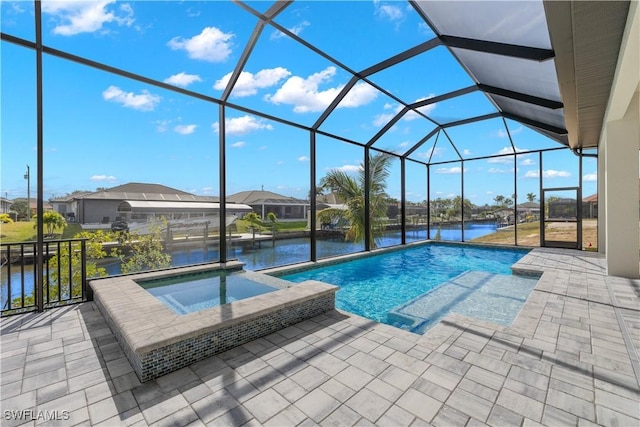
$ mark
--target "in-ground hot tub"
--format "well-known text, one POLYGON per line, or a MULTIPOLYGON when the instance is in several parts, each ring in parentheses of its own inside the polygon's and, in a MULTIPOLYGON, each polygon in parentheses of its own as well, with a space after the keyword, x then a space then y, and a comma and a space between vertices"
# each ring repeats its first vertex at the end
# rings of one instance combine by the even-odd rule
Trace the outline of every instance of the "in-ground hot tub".
POLYGON ((337 287, 313 280, 296 284, 262 274, 240 270, 243 264, 239 262, 228 262, 224 264, 215 264, 187 267, 163 271, 91 280, 90 285, 94 294, 94 301, 105 318, 141 381, 148 381, 216 354, 287 327, 318 314, 334 309, 337 287), (243 280, 276 289, 270 292, 184 314, 180 314, 141 286, 147 281, 183 276, 209 275, 216 270, 234 271, 243 280))
POLYGON ((241 274, 237 272, 222 270, 215 270, 167 277, 142 280, 134 280, 142 287, 178 314, 186 314, 271 292, 280 289, 279 284, 275 284, 263 277, 250 274, 241 274))

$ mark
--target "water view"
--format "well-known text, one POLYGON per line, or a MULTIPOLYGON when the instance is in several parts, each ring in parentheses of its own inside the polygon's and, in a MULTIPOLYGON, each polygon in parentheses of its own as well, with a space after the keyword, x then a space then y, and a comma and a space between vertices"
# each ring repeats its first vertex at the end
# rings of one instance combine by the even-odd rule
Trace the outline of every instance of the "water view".
MULTIPOLYGON (((235 246, 231 246, 228 251, 228 258, 235 258, 245 263, 245 270, 259 270, 284 265, 308 261, 310 257, 310 238, 295 238, 272 241, 264 241, 254 248, 235 246)), ((177 267, 219 260, 219 250, 213 246, 205 252, 202 248, 187 250, 180 250, 171 252, 172 267, 177 267)), ((316 250, 318 258, 325 258, 364 251, 364 243, 345 242, 341 237, 331 240, 317 240, 316 250)), ((35 280, 33 266, 27 265, 22 272, 19 266, 11 267, 11 291, 12 299, 20 296, 20 285, 23 280, 25 284, 25 294, 29 294, 33 291, 35 280)), ((464 239, 469 240, 496 232, 496 223, 479 222, 465 222, 464 239)), ((441 241, 462 241, 462 230, 460 224, 438 227, 434 227, 430 230, 432 239, 439 233, 441 241)), ((387 247, 401 244, 401 231, 393 231, 386 234, 377 240, 378 247, 387 247)), ((8 266, 3 266, 1 272, 1 292, 0 303, 3 307, 7 307, 8 297, 8 266)), ((407 242, 427 240, 427 233, 426 229, 407 231, 407 242)), ((119 260, 110 260, 100 265, 106 269, 108 275, 116 275, 121 273, 119 260)))

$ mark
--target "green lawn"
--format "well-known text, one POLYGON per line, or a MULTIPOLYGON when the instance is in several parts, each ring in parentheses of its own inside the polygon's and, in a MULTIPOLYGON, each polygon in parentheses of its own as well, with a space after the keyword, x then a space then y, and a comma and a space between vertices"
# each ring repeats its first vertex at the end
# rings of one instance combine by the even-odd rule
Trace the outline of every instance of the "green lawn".
MULTIPOLYGON (((35 222, 20 221, 9 224, 0 223, 0 241, 3 243, 10 243, 30 241, 36 241, 37 237, 36 233, 35 222)), ((60 230, 56 230, 55 238, 69 239, 73 237, 82 230, 80 224, 68 224, 60 235, 60 230)))
POLYGON ((4 223, 0 224, 0 239, 2 243, 9 243, 29 241, 35 241, 37 237, 36 234, 36 229, 34 228, 35 222, 29 222, 22 221, 6 224, 4 223))

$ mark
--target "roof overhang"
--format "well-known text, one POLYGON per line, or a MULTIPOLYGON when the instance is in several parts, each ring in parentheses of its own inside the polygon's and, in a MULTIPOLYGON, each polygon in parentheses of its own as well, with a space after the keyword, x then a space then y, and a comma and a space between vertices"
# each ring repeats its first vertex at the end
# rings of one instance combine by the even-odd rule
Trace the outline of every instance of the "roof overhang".
POLYGON ((544 0, 544 7, 551 40, 554 50, 557 75, 564 108, 565 125, 568 131, 568 144, 572 149, 597 148, 614 77, 623 35, 630 5, 630 1, 560 1, 544 0))
MULTIPOLYGON (((220 203, 214 202, 187 202, 165 201, 152 201, 124 200, 118 205, 117 212, 138 212, 143 213, 166 212, 209 212, 211 213, 220 211, 220 203)), ((227 212, 249 212, 253 210, 250 206, 242 204, 228 204, 224 204, 227 212)))

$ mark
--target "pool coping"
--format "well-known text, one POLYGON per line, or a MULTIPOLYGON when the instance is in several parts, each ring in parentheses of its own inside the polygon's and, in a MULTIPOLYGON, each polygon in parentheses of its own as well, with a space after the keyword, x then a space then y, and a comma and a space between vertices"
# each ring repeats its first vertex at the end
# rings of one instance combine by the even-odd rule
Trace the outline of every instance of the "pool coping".
POLYGON ((95 303, 104 316, 141 380, 145 381, 169 372, 162 364, 171 365, 174 370, 194 362, 194 358, 184 357, 185 347, 195 347, 201 354, 198 360, 235 346, 303 320, 334 308, 336 287, 316 280, 296 284, 259 273, 242 271, 243 262, 232 261, 153 272, 91 280, 89 283, 93 291, 95 303), (281 282, 279 290, 192 313, 178 314, 134 281, 167 277, 179 273, 189 274, 217 270, 231 270, 246 274, 253 279, 260 277, 270 284, 281 282), (251 322, 261 326, 251 328, 251 322))
MULTIPOLYGON (((328 258, 324 258, 313 261, 308 261, 257 270, 255 271, 275 277, 279 277, 284 275, 293 274, 310 269, 333 265, 368 257, 385 254, 385 253, 405 250, 409 248, 432 244, 441 245, 475 247, 493 249, 499 249, 524 252, 530 252, 537 248, 528 246, 510 246, 470 242, 441 241, 435 240, 422 240, 420 241, 410 242, 403 245, 397 245, 388 247, 376 248, 369 251, 350 253, 328 258)), ((536 271, 523 268, 516 271, 512 268, 514 274, 538 277, 542 274, 540 270, 536 271)))

